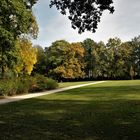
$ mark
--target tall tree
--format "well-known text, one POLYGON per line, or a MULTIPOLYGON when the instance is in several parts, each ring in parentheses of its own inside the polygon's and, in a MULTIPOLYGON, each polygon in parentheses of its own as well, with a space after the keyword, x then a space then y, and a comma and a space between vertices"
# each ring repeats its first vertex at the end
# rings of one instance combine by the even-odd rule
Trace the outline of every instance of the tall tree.
MULTIPOLYGON (((27 34, 35 38, 37 37, 38 29, 38 27, 34 16, 32 12, 32 7, 36 2, 36 0, 1 0, 0 3, 0 43, 0 50, 1 52, 0 59, 2 63, 1 64, 1 71, 3 76, 4 74, 4 67, 8 67, 10 68, 8 63, 11 62, 13 57, 11 52, 14 52, 15 43, 18 38, 24 35, 28 35, 27 34)), ((14 59, 13 60, 14 62, 14 59)))
POLYGON ((32 47, 32 45, 31 41, 25 38, 23 38, 17 41, 17 46, 19 51, 18 56, 19 54, 19 60, 16 66, 15 67, 15 71, 18 75, 18 73, 22 74, 26 74, 30 75, 33 69, 33 68, 37 61, 37 49, 32 47))
POLYGON ((8 68, 12 68, 14 64, 15 61, 16 63, 16 58, 17 60, 15 53, 16 48, 13 46, 15 45, 13 36, 7 31, 1 28, 0 29, 0 33, 1 31, 0 36, 0 68, 1 66, 0 72, 3 79, 4 75, 4 74, 8 68))
POLYGON ((46 73, 46 63, 47 65, 46 59, 47 55, 46 57, 45 51, 40 45, 36 45, 33 47, 37 49, 37 63, 35 64, 33 72, 36 73, 42 74, 45 75, 46 73))
POLYGON ((108 72, 108 76, 112 78, 116 78, 119 68, 118 69, 119 65, 118 63, 119 59, 119 47, 121 44, 121 40, 118 38, 110 38, 108 41, 108 43, 106 45, 108 53, 108 59, 107 63, 109 64, 108 67, 109 65, 108 70, 109 68, 108 72))
POLYGON ((75 43, 71 44, 63 40, 62 40, 54 42, 49 48, 48 48, 46 53, 47 53, 48 60, 47 61, 47 67, 48 75, 52 76, 50 77, 55 76, 52 78, 57 78, 58 80, 67 79, 71 79, 83 77, 84 74, 82 70, 84 66, 83 61, 82 63, 82 58, 84 55, 84 49, 82 48, 80 43, 75 43))
POLYGON ((29 34, 33 37, 35 38, 37 36, 38 30, 37 24, 34 16, 32 12, 32 6, 35 4, 36 0, 3 0, 1 1, 0 2, 0 29, 3 29, 2 32, 1 32, 2 34, 4 29, 6 31, 13 36, 15 40, 16 39, 22 34, 29 34))
POLYGON ((136 37, 133 39, 132 40, 130 44, 131 44, 132 50, 132 63, 133 61, 132 67, 134 71, 135 75, 136 76, 140 77, 140 36, 139 36, 137 37, 136 37))
POLYGON ((105 46, 104 42, 100 41, 97 45, 96 50, 97 57, 96 58, 96 65, 95 70, 94 70, 97 76, 102 78, 102 79, 107 77, 108 66, 107 61, 107 50, 105 46))
POLYGON ((124 42, 119 46, 118 47, 118 60, 116 62, 117 68, 118 68, 116 76, 119 77, 130 79, 130 76, 131 62, 130 63, 131 58, 132 50, 128 42, 124 42))
POLYGON ((94 40, 87 38, 89 39, 84 40, 82 44, 83 47, 85 51, 84 59, 86 64, 85 71, 87 77, 89 78, 93 77, 94 73, 93 75, 93 72, 95 68, 96 62, 96 58, 97 54, 95 48, 97 47, 97 43, 93 41, 94 40))

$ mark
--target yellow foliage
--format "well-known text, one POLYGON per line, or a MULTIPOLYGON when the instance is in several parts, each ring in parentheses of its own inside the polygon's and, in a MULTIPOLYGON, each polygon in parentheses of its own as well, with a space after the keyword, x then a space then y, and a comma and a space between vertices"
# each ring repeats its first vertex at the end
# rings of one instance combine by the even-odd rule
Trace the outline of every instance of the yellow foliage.
POLYGON ((84 51, 85 51, 83 47, 82 48, 81 43, 73 43, 71 44, 67 47, 65 47, 65 51, 61 54, 60 55, 60 56, 64 55, 64 59, 63 63, 55 68, 56 69, 51 70, 51 72, 56 74, 61 77, 66 78, 76 78, 83 77, 84 75, 84 73, 82 69, 83 69, 85 65, 82 58, 84 57, 84 51))
POLYGON ((81 55, 79 56, 84 57, 84 53, 85 51, 81 44, 82 43, 72 43, 71 46, 73 53, 74 51, 76 55, 81 55))

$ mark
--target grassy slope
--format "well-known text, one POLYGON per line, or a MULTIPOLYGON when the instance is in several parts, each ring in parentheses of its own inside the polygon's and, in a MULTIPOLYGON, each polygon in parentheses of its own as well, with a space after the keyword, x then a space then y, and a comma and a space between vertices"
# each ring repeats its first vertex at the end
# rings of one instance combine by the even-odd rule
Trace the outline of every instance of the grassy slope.
POLYGON ((111 81, 106 83, 75 89, 63 92, 37 98, 27 100, 23 101, 0 106, 0 140, 14 140, 18 139, 23 140, 81 140, 140 140, 140 81, 123 81, 111 82, 111 81))

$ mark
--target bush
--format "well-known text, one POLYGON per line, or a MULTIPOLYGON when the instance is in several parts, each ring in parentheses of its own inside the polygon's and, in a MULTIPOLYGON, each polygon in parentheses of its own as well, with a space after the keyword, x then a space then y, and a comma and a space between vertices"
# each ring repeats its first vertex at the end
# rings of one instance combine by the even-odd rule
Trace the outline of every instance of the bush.
POLYGON ((42 91, 47 89, 47 84, 46 86, 47 81, 46 77, 45 77, 41 75, 37 75, 33 77, 31 77, 29 81, 30 81, 30 85, 29 92, 35 92, 42 91))
POLYGON ((32 92, 44 91, 45 90, 56 89, 58 86, 58 84, 55 80, 44 77, 46 76, 40 75, 36 75, 36 76, 31 78, 31 82, 29 82, 33 84, 31 85, 29 91, 32 92))
POLYGON ((12 80, 6 79, 0 80, 0 95, 5 96, 10 96, 18 94, 22 94, 30 92, 37 92, 46 90, 55 89, 58 87, 58 83, 54 80, 41 75, 37 75, 33 77, 20 77, 16 79, 10 79, 12 80))
POLYGON ((47 78, 42 75, 37 75, 36 77, 37 85, 41 92, 42 91, 47 89, 47 78))
POLYGON ((55 80, 48 78, 47 81, 46 85, 47 83, 47 89, 50 89, 48 90, 52 89, 56 89, 58 86, 58 84, 55 80))
POLYGON ((10 80, 6 79, 7 80, 0 80, 0 95, 7 96, 11 96, 16 94, 17 92, 17 86, 15 81, 14 80, 10 80))
POLYGON ((28 93, 30 85, 29 79, 27 78, 25 78, 21 77, 23 78, 18 78, 17 83, 16 81, 17 89, 17 94, 19 94, 28 93))
POLYGON ((37 82, 37 81, 36 77, 31 77, 29 80, 30 84, 29 82, 30 87, 29 88, 29 92, 33 93, 36 92, 41 91, 41 90, 38 85, 37 82))

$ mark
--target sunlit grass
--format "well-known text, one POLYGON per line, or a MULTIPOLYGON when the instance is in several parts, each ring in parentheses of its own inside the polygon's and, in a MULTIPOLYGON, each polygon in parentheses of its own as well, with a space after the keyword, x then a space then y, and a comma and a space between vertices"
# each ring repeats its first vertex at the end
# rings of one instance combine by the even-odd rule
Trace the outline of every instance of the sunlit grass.
POLYGON ((60 82, 59 85, 60 89, 61 88, 65 87, 78 85, 90 83, 95 82, 93 81, 83 81, 79 82, 60 82))

